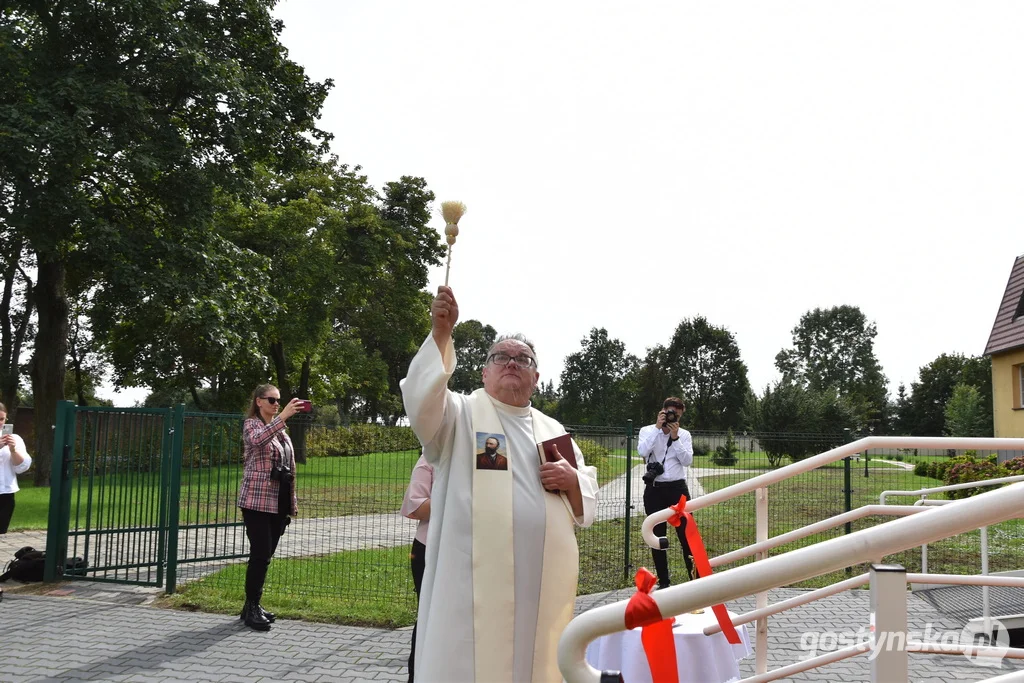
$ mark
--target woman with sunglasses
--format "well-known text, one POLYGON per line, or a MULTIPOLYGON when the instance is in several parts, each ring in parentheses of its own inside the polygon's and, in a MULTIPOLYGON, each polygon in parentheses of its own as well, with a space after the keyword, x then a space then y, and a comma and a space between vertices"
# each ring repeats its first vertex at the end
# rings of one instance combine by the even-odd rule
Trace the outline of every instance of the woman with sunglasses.
POLYGON ((271 384, 262 384, 254 390, 243 426, 244 466, 238 501, 250 546, 245 585, 246 600, 240 616, 247 626, 260 631, 268 631, 276 616, 263 609, 260 603, 268 567, 291 516, 297 514, 297 501, 294 484, 295 461, 292 443, 285 429, 285 421, 298 411, 303 402, 297 398, 280 407, 280 391, 271 384))

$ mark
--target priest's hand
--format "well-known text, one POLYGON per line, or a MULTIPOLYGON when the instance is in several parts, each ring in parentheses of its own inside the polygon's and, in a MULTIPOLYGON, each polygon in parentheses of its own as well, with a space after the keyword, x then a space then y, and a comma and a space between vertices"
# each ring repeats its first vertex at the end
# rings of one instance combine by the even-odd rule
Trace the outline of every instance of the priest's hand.
POLYGON ((572 466, 558 451, 557 446, 553 446, 555 454, 559 457, 556 461, 543 463, 540 467, 541 482, 545 489, 550 491, 559 490, 568 492, 574 488, 578 489, 579 485, 576 471, 572 466))
POLYGON ((458 306, 451 288, 446 286, 438 286, 438 292, 431 305, 432 336, 439 349, 443 350, 451 339, 453 329, 458 320, 459 312, 458 306))
POLYGON ((557 446, 553 446, 554 452, 558 457, 557 461, 543 463, 540 467, 540 472, 542 484, 546 490, 551 491, 557 490, 566 494, 573 509, 573 513, 578 517, 583 516, 583 507, 582 496, 576 470, 559 452, 557 446))

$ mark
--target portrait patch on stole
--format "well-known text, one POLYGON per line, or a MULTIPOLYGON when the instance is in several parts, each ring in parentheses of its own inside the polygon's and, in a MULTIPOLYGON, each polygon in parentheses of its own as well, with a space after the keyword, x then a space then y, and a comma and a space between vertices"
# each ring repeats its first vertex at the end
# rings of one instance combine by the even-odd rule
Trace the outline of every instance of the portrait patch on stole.
POLYGON ((508 470, 508 465, 505 435, 485 432, 476 432, 476 468, 483 470, 508 470))

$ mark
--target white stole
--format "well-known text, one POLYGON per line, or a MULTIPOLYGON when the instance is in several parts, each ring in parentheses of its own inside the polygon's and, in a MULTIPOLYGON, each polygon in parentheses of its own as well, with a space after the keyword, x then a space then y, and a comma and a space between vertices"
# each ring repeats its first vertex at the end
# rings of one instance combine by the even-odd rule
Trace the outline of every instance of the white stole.
MULTIPOLYGON (((506 447, 508 470, 478 469, 475 449, 473 454, 472 543, 473 618, 475 675, 477 681, 512 683, 515 606, 513 491, 513 472, 528 458, 540 458, 536 450, 528 453, 513 452, 504 435, 497 411, 484 389, 478 389, 470 397, 474 438, 478 432, 501 437, 499 444, 506 447)), ((546 517, 544 550, 532 677, 534 681, 561 681, 557 666, 557 644, 561 633, 572 617, 578 577, 578 549, 573 529, 571 504, 566 494, 548 494, 544 496, 546 517)), ((535 443, 564 434, 565 430, 559 423, 533 408, 531 412, 535 443)))

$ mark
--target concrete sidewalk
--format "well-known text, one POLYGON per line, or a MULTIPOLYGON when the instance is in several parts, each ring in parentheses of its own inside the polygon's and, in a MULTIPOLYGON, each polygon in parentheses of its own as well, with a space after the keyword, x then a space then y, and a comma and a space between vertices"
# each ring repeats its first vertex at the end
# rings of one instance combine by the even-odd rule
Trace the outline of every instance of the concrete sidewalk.
MULTIPOLYGON (((406 681, 406 662, 411 629, 392 630, 319 624, 281 619, 268 634, 247 630, 235 616, 183 612, 90 599, 8 593, 0 606, 0 637, 5 647, 0 662, 0 680, 15 683, 47 683, 61 681, 143 681, 157 683, 176 681, 259 683, 274 681, 406 681)), ((808 658, 810 654, 801 644, 803 633, 852 632, 868 621, 868 592, 855 590, 771 619, 768 664, 773 668, 808 658)), ((978 681, 1022 667, 1006 660, 996 669, 974 666, 961 656, 910 655, 911 682, 978 681)), ((791 680, 859 682, 869 680, 870 665, 866 655, 794 676, 791 680)), ((911 629, 960 630, 917 597, 910 596, 908 621, 911 629)), ((577 611, 629 597, 630 590, 578 598, 577 611)), ((772 602, 802 593, 794 588, 771 591, 772 602)), ((753 609, 753 597, 728 605, 735 613, 753 609)), ((754 675, 754 656, 740 662, 743 676, 754 675)), ((89 595, 90 586, 74 583, 75 595, 89 595)))

